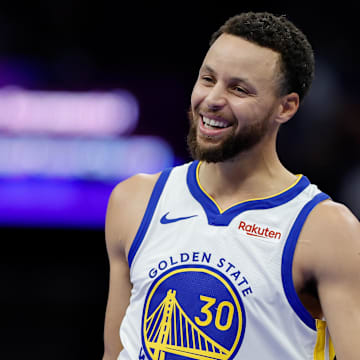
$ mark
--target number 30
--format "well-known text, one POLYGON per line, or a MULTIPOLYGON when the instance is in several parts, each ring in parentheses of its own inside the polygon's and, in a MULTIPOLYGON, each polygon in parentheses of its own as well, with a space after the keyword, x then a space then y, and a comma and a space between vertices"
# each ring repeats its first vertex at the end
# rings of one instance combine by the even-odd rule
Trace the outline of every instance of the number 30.
MULTIPOLYGON (((218 304, 216 311, 215 320, 215 325, 218 330, 224 331, 228 330, 231 326, 233 319, 234 311, 234 307, 232 303, 228 301, 223 301, 218 304), (220 322, 224 308, 227 308, 228 310, 227 318, 225 324, 221 324, 220 322)), ((197 325, 201 326, 205 326, 209 325, 212 321, 213 315, 210 309, 216 302, 215 298, 208 297, 206 296, 200 295, 200 300, 207 303, 201 308, 201 313, 206 314, 206 319, 202 320, 197 316, 195 317, 195 321, 197 325)))

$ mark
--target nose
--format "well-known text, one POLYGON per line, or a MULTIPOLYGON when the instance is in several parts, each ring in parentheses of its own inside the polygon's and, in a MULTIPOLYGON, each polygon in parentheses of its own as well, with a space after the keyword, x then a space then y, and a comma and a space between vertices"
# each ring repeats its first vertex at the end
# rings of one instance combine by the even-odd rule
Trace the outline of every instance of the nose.
POLYGON ((224 107, 226 103, 226 98, 224 89, 220 83, 219 82, 214 85, 214 86, 210 88, 205 100, 205 103, 209 110, 218 110, 224 107))

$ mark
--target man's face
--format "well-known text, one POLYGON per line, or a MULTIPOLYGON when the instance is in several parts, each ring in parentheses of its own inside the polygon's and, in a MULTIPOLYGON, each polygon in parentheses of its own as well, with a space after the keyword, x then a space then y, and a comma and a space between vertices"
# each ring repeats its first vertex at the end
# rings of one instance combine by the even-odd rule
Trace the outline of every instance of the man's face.
POLYGON ((267 48, 261 47, 236 36, 226 34, 222 34, 210 48, 203 62, 191 96, 191 108, 189 112, 190 124, 190 129, 188 137, 188 145, 192 155, 196 159, 212 162, 226 161, 245 151, 249 150, 263 139, 271 127, 271 122, 278 104, 277 89, 277 81, 279 77, 279 54, 267 48))

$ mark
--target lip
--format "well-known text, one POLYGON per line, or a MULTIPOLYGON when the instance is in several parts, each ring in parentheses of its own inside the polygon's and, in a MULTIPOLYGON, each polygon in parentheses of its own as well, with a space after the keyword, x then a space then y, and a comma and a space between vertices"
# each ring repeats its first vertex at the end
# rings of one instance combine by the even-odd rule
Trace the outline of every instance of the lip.
POLYGON ((229 131, 230 128, 231 130, 232 125, 229 126, 225 128, 211 129, 208 128, 204 126, 203 120, 203 116, 207 117, 207 118, 228 123, 229 122, 220 117, 212 116, 214 115, 199 114, 199 118, 198 125, 199 134, 204 136, 207 137, 216 138, 221 136, 225 133, 229 131))
POLYGON ((224 117, 214 115, 212 114, 208 114, 204 112, 200 112, 199 114, 201 118, 205 117, 209 119, 213 119, 214 120, 219 121, 229 124, 231 123, 223 118, 224 117))

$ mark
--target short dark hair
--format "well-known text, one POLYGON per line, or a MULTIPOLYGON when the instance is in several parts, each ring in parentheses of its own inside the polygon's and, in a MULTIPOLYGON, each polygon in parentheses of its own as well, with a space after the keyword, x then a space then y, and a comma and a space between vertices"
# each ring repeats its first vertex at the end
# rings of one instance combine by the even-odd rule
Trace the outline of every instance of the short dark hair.
POLYGON ((283 15, 279 16, 266 12, 250 12, 237 15, 230 18, 212 35, 210 42, 210 47, 222 33, 238 36, 258 45, 271 49, 280 54, 280 69, 282 77, 279 88, 280 96, 293 92, 297 92, 301 101, 310 88, 314 75, 315 62, 312 48, 304 33, 283 15))

